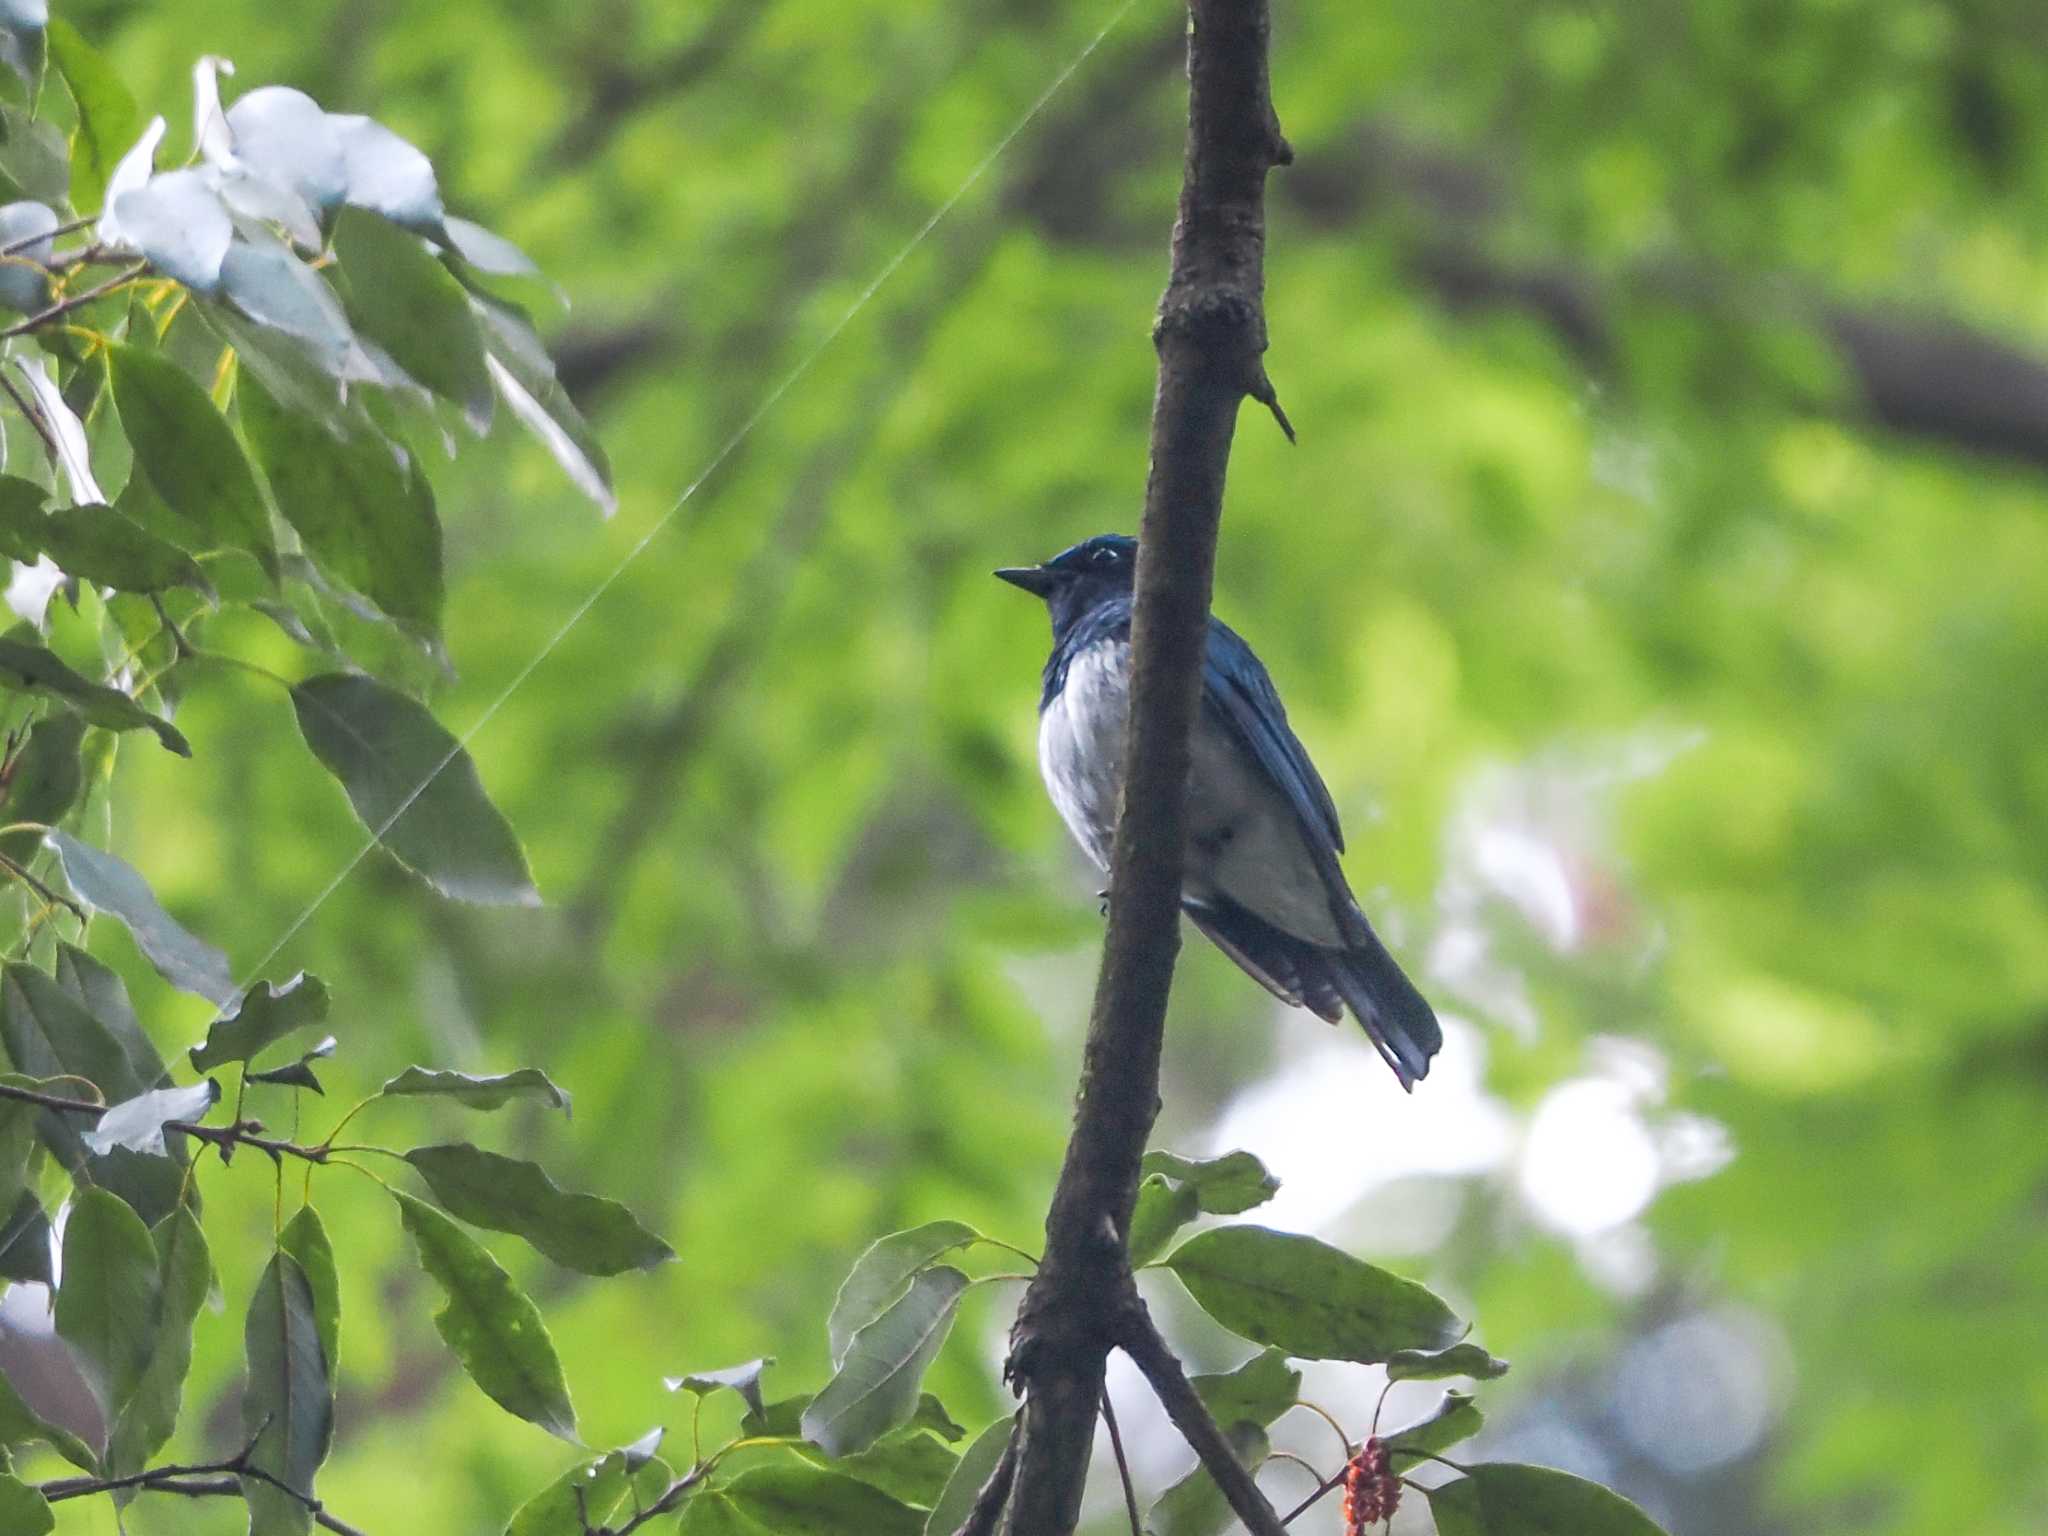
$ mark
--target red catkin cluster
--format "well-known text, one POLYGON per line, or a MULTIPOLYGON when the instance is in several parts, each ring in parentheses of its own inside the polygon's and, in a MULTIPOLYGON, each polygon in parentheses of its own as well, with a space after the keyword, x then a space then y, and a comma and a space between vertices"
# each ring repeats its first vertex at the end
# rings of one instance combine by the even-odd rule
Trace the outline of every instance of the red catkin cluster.
POLYGON ((1392 1471, 1386 1448, 1377 1437, 1367 1440, 1348 1464, 1344 1479, 1345 1495, 1343 1510, 1346 1536, 1363 1536, 1369 1527, 1390 1518, 1398 1506, 1402 1486, 1392 1471))

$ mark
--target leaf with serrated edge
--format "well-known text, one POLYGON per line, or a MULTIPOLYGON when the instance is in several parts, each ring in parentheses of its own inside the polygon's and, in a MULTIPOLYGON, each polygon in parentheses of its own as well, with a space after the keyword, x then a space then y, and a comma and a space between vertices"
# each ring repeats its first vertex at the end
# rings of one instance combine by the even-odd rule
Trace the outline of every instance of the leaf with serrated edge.
POLYGON ((1279 1182, 1253 1154, 1239 1149, 1213 1158, 1189 1158, 1163 1151, 1147 1151, 1141 1164, 1144 1174, 1161 1176, 1194 1189, 1200 1210, 1211 1215, 1235 1215, 1270 1200, 1279 1188, 1279 1182))
POLYGON ((980 1239, 981 1235, 975 1228, 957 1221, 938 1221, 884 1236, 869 1246, 856 1262, 838 1291, 828 1322, 828 1339, 834 1367, 842 1363, 855 1334, 878 1316, 903 1293, 916 1271, 947 1253, 980 1239))
POLYGON ((507 1411, 576 1444, 575 1416, 560 1363, 537 1308, 489 1254, 446 1216, 418 1199, 393 1191, 423 1267, 442 1289, 446 1302, 434 1318, 439 1332, 478 1387, 507 1411))
POLYGON ((515 1098, 531 1098, 568 1113, 572 1097, 536 1068, 521 1068, 510 1073, 492 1076, 475 1076, 461 1072, 413 1066, 386 1082, 380 1091, 385 1096, 430 1095, 450 1098, 467 1107, 483 1111, 495 1110, 515 1098))
POLYGON ((1315 1239, 1251 1225, 1230 1225, 1194 1235, 1165 1260, 1203 1310, 1232 1333, 1298 1357, 1378 1363, 1400 1348, 1445 1348, 1465 1333, 1465 1325, 1441 1300, 1423 1286, 1365 1263, 1315 1239))
POLYGON ((205 1072, 230 1063, 253 1061, 265 1048, 298 1030, 326 1022, 330 996, 323 981, 302 971, 280 986, 258 981, 235 1009, 212 1023, 203 1042, 190 1048, 189 1058, 195 1071, 205 1072))
POLYGON ((919 1271, 902 1297, 856 1334, 837 1373, 806 1410, 802 1420, 803 1436, 835 1458, 859 1451, 908 1421, 916 1408, 922 1376, 944 1342, 968 1280, 960 1271, 939 1265, 919 1271))
POLYGON ((451 1213, 475 1225, 520 1236, 554 1262, 586 1274, 607 1276, 660 1264, 676 1257, 671 1247, 644 1229, 623 1204, 603 1197, 561 1190, 538 1164, 479 1149, 467 1143, 449 1143, 413 1149, 404 1155, 451 1213))

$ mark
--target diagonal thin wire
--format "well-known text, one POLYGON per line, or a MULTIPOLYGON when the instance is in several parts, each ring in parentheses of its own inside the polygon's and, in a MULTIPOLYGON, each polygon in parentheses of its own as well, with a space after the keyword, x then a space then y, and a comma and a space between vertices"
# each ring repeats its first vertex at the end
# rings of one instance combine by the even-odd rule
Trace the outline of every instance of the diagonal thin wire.
POLYGON ((569 614, 440 759, 287 926, 248 971, 236 990, 245 993, 415 802, 491 721, 677 516, 718 469, 808 373, 908 259, 976 185, 1108 37, 1138 0, 1121 0, 1107 20, 1057 74, 961 182, 875 274, 831 327, 768 393, 654 523, 569 614))

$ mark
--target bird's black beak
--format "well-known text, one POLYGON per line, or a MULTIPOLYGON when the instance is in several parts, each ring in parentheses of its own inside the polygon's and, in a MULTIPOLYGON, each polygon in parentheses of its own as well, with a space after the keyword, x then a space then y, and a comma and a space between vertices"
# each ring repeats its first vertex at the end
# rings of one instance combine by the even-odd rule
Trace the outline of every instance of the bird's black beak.
POLYGON ((996 577, 1041 598, 1048 596, 1057 581, 1056 574, 1042 566, 1000 568, 993 572, 996 577))

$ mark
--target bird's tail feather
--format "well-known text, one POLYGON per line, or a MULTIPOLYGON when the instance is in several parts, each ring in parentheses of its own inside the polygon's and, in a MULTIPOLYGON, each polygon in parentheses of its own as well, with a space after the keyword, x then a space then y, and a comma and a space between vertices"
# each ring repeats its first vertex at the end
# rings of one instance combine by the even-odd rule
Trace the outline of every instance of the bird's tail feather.
POLYGON ((1313 950, 1328 985, 1341 995, 1404 1087, 1410 1089, 1427 1074, 1431 1059, 1442 1045, 1442 1032, 1433 1011, 1377 937, 1368 934, 1365 941, 1344 950, 1313 950))

